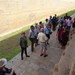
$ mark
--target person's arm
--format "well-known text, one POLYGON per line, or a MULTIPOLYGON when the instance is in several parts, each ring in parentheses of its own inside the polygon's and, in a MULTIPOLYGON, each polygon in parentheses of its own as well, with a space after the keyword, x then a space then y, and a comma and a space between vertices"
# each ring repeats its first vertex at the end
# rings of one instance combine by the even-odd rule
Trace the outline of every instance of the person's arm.
POLYGON ((28 46, 28 44, 27 37, 25 36, 27 44, 27 48, 28 46))
POLYGON ((30 39, 32 34, 32 30, 30 30, 29 33, 28 37, 29 35, 29 39, 30 39))
POLYGON ((44 28, 44 32, 46 35, 46 28, 44 28))
POLYGON ((48 39, 46 36, 46 35, 44 35, 44 38, 47 43, 48 39))
POLYGON ((19 44, 20 50, 22 50, 21 43, 22 45, 21 37, 20 40, 19 44))
POLYGON ((7 75, 13 75, 13 71, 14 73, 13 69, 10 74, 6 73, 4 74, 7 75))

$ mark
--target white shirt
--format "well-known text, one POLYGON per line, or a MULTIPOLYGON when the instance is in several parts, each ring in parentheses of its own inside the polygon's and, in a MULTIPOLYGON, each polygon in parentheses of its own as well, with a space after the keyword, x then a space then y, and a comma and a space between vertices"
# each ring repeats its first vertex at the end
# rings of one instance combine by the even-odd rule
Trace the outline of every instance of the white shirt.
POLYGON ((37 37, 37 39, 41 42, 46 42, 48 38, 46 37, 45 33, 41 32, 40 32, 37 37))
POLYGON ((48 23, 49 22, 45 22, 44 25, 44 29, 48 23))

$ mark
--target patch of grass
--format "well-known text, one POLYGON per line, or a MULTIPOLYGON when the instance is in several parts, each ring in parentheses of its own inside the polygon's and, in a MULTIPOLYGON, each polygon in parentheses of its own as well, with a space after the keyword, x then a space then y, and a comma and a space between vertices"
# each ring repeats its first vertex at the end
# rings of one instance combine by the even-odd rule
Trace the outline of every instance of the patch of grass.
MULTIPOLYGON (((20 53, 19 44, 19 39, 21 35, 21 33, 20 35, 21 31, 25 31, 27 37, 28 39, 28 33, 31 25, 29 25, 17 31, 2 37, 0 37, 0 58, 6 58, 8 61, 19 53, 20 53)), ((64 13, 68 13, 69 17, 70 16, 75 13, 75 9, 70 11, 63 13, 65 14, 58 15, 60 16, 58 17, 64 16, 66 14, 64 13)), ((29 38, 28 40, 28 46, 31 44, 29 38)), ((44 20, 41 22, 46 22, 44 20)))
POLYGON ((65 15, 67 12, 69 16, 73 15, 75 13, 75 9, 71 10, 62 14, 58 15, 59 19, 60 18, 64 16, 65 16, 65 15))

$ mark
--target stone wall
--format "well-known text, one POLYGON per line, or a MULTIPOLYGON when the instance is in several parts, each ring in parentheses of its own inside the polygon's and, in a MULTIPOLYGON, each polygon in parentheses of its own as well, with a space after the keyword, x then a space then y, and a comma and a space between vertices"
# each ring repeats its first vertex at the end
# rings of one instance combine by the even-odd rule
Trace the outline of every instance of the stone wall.
POLYGON ((60 1, 62 0, 0 0, 0 36, 2 36, 6 34, 8 34, 8 32, 13 32, 11 31, 16 30, 20 28, 25 26, 26 25, 33 23, 37 21, 39 21, 46 18, 47 17, 56 13, 57 14, 62 12, 67 11, 74 8, 75 7, 75 3, 60 1))

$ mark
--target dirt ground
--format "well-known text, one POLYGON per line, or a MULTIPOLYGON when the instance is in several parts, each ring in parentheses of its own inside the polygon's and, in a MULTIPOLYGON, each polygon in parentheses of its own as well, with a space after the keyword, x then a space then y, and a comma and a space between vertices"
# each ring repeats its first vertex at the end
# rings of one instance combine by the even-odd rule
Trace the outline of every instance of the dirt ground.
POLYGON ((55 13, 57 14, 65 12, 75 8, 75 2, 66 1, 62 0, 6 0, 8 1, 4 0, 0 0, 0 5, 1 3, 0 8, 0 36, 2 36, 8 33, 18 29, 25 26, 26 25, 34 23, 38 21, 42 20, 51 15, 54 15, 55 13))

